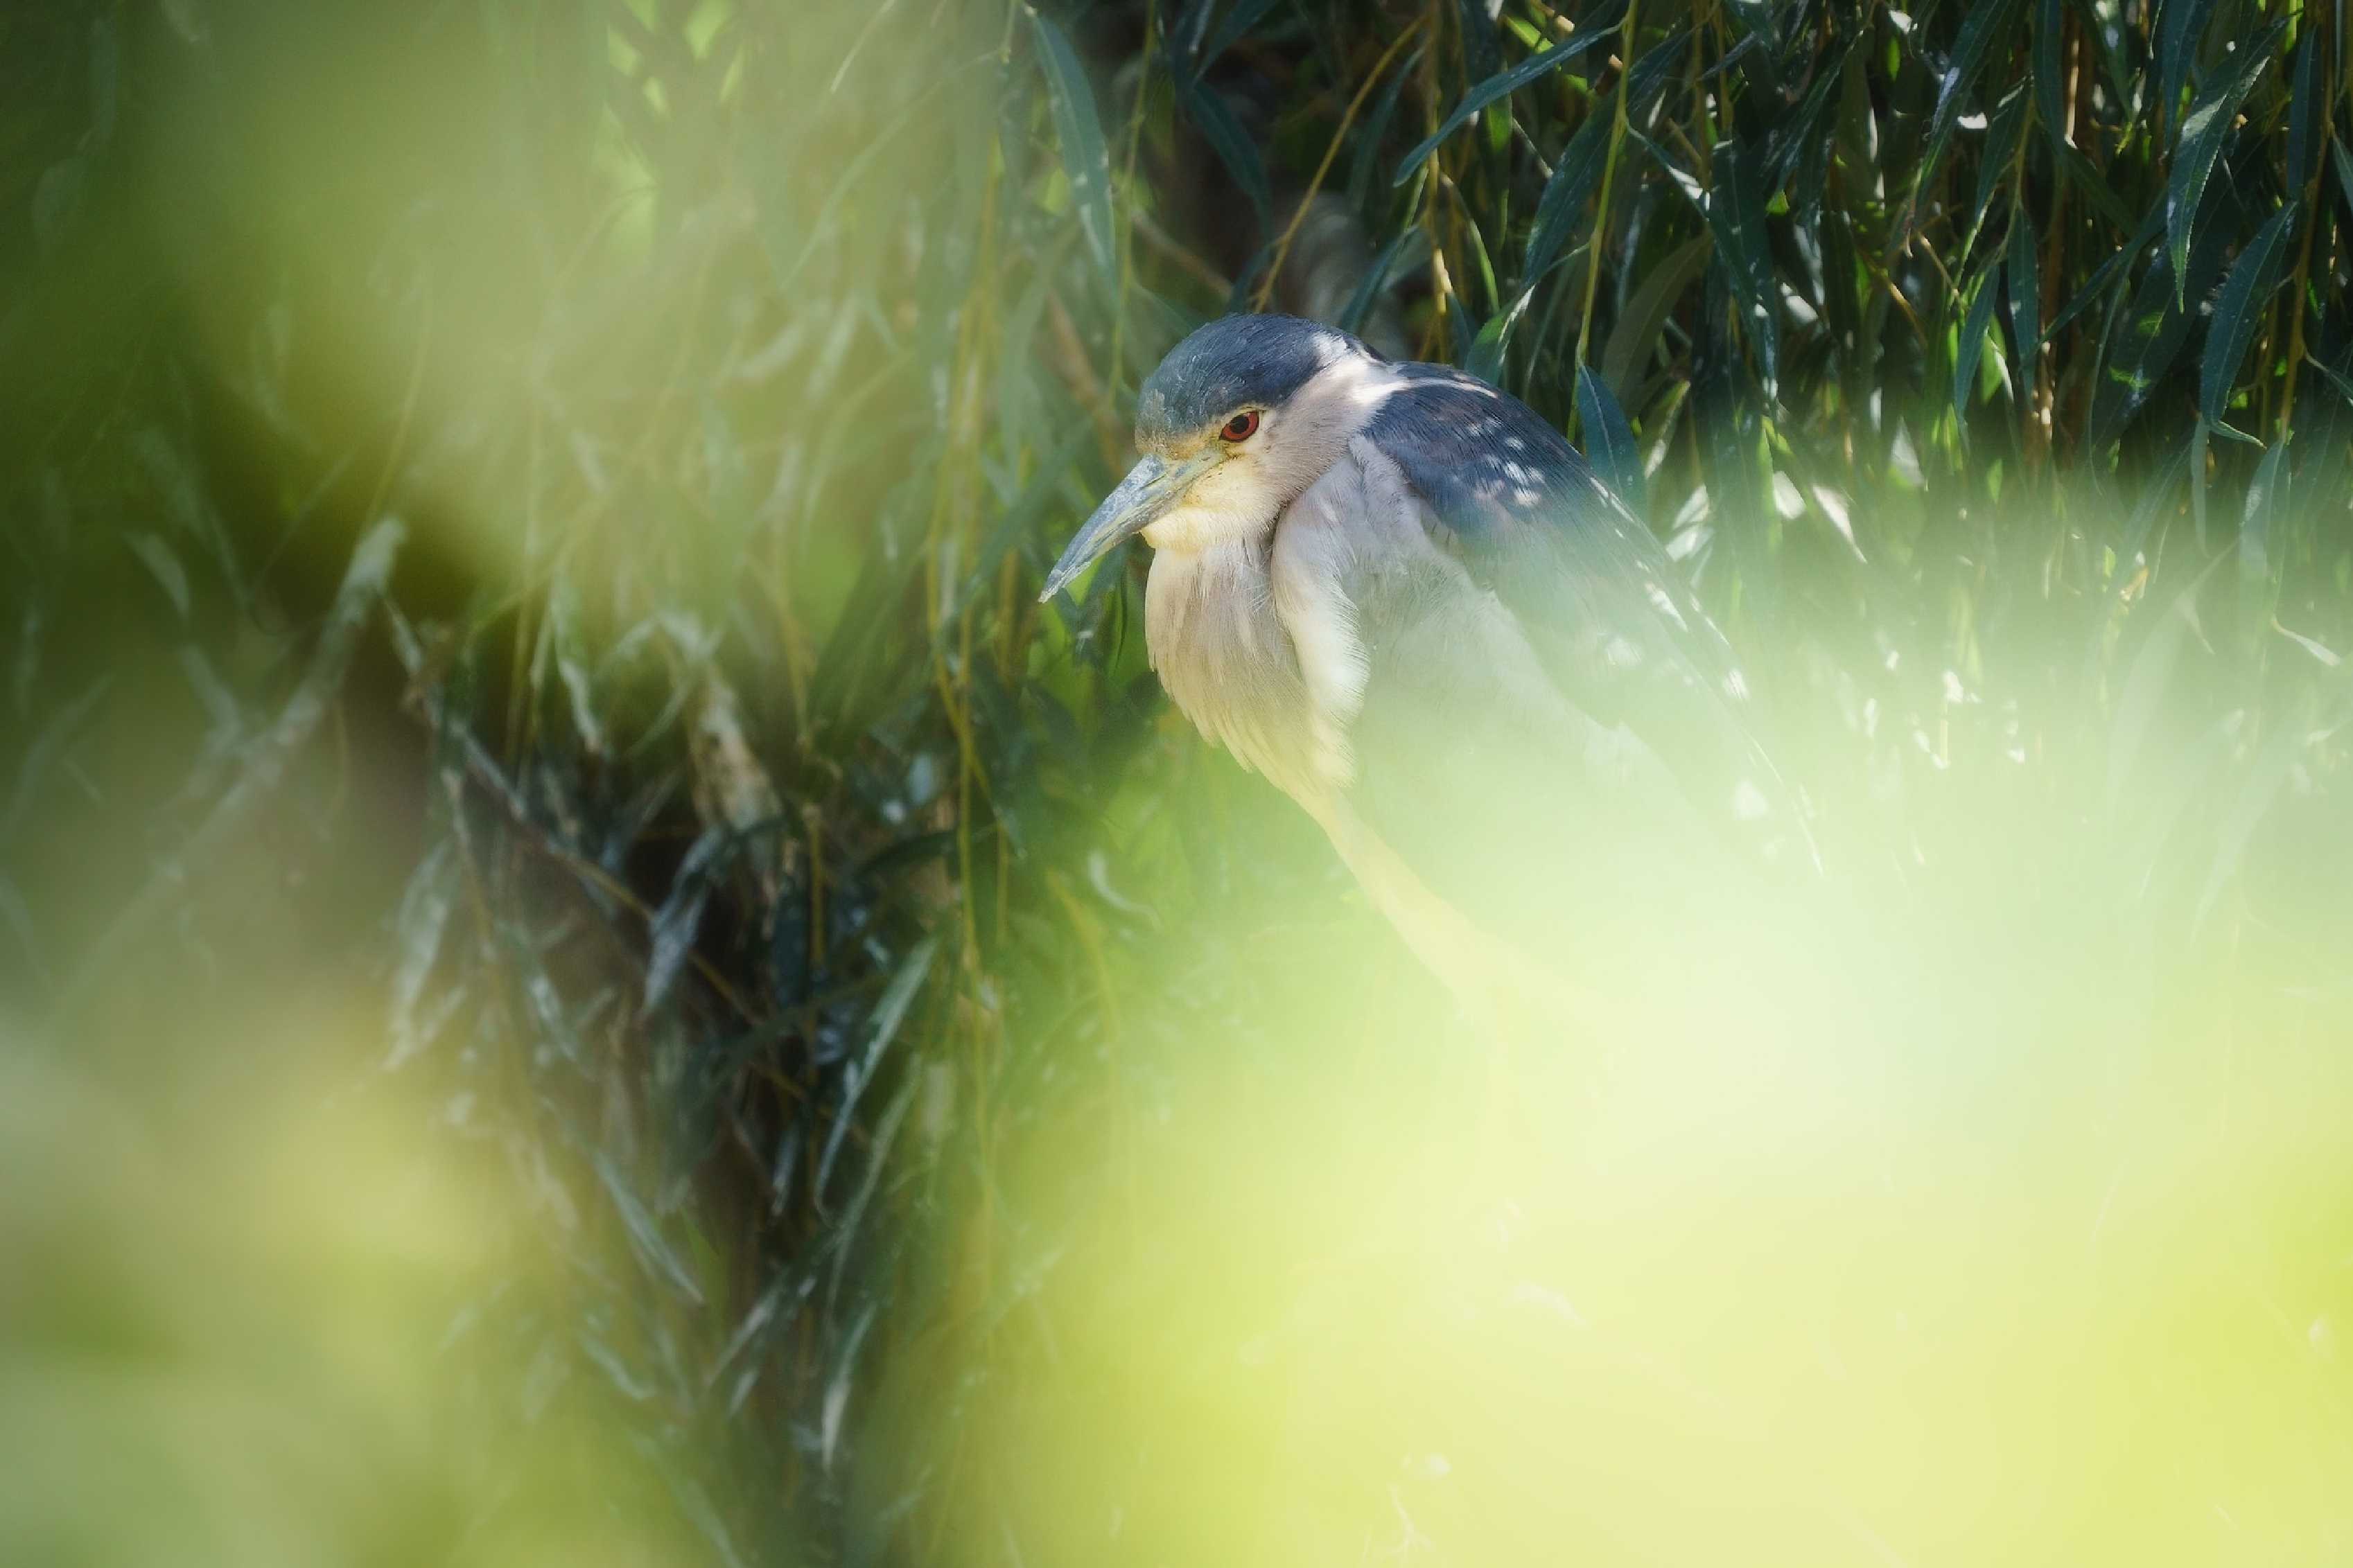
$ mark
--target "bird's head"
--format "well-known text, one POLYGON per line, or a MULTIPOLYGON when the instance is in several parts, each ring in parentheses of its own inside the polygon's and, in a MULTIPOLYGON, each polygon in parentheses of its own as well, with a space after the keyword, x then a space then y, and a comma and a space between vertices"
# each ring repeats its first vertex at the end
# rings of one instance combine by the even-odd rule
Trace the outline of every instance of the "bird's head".
POLYGON ((1285 507, 1330 466, 1377 400, 1387 365, 1356 337, 1313 321, 1282 315, 1236 315, 1208 322, 1176 346, 1145 382, 1138 397, 1135 438, 1142 458, 1075 535, 1048 576, 1040 599, 1050 598, 1083 568, 1128 538, 1142 532, 1155 549, 1190 550, 1270 529, 1285 507))

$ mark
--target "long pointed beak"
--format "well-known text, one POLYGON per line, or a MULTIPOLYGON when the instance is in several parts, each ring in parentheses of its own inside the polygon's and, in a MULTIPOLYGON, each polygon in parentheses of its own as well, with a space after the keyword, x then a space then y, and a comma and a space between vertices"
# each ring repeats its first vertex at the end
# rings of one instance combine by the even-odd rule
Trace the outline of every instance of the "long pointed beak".
POLYGON ((1138 533, 1171 509, 1200 476, 1223 458, 1224 451, 1213 446, 1190 458, 1173 463, 1153 455, 1145 456, 1082 525, 1049 574, 1039 600, 1050 600, 1080 572, 1124 541, 1138 533))

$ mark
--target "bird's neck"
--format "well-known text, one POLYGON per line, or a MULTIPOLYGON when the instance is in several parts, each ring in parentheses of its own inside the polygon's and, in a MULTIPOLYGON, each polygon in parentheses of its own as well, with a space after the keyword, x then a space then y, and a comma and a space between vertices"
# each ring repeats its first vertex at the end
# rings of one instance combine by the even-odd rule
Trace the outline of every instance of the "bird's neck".
POLYGON ((1264 573, 1265 549, 1280 510, 1272 497, 1240 492, 1229 498, 1219 492, 1219 475, 1214 473, 1195 486, 1193 493, 1145 528, 1143 536, 1157 553, 1202 557, 1223 552, 1235 552, 1235 564, 1255 546, 1261 575, 1264 573))
POLYGON ((1146 644, 1153 666, 1172 700, 1210 742, 1225 746, 1244 766, 1261 773, 1312 810, 1324 789, 1309 743, 1313 731, 1307 695, 1291 640, 1277 614, 1269 584, 1269 535, 1215 539, 1196 550, 1179 543, 1155 551, 1146 589, 1146 644))

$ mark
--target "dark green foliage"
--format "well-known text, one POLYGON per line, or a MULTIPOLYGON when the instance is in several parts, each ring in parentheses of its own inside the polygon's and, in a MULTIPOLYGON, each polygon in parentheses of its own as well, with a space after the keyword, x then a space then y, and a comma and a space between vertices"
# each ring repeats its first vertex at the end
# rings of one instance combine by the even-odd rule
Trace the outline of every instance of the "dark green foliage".
POLYGON ((533 1217, 520 1240, 552 1294, 472 1302, 459 1336, 519 1373, 487 1422, 577 1398, 615 1412, 657 1510, 712 1562, 938 1562, 976 1517, 1022 1562, 1014 1510, 958 1510, 993 1489, 974 1415, 1055 1359, 1039 1294, 1067 1244, 1053 1216, 1120 1201, 1117 1163, 1204 1058, 1239 1082, 1329 1026, 1315 997, 1377 1005, 1401 1079, 1452 1016, 1291 810, 1168 718, 1144 661, 1136 563, 1114 557, 1069 599, 1032 604, 1043 566, 1123 465, 1134 387, 1184 330, 1232 306, 1317 310, 1400 354, 1460 361, 1574 434, 1610 488, 1661 534, 1740 648, 1837 853, 1889 881, 1986 879, 1994 808, 2054 825, 2005 898, 2130 889, 2083 936, 2116 1012, 2160 1012, 2172 959, 2248 963, 2274 994, 2341 994, 2353 653, 2353 174, 2343 45, 2329 12, 2221 0, 1668 5, 1241 0, 285 6, 83 2, 0 19, 0 1023, 59 1043, 157 1036, 151 1021, 322 982, 369 1020, 349 1076, 427 1083, 450 1142, 498 1152, 482 1186, 533 1217))

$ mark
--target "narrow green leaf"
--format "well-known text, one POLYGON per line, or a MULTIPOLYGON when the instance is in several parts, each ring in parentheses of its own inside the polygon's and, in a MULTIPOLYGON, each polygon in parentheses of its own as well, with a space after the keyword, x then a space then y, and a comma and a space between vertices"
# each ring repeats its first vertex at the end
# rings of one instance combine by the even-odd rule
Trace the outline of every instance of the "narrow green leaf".
POLYGON ((2238 548, 2240 574, 2243 583, 2268 584, 2271 574, 2271 542, 2274 525, 2286 508, 2289 480, 2284 460, 2290 443, 2285 437, 2271 446, 2260 463, 2245 499, 2238 548))
POLYGON ((2006 274, 2010 307, 2010 321, 2013 344, 2021 384, 2032 381, 2035 356, 2040 345, 2040 286, 2035 232, 2031 216, 2022 205, 2013 214, 2009 239, 2006 274))
POLYGON ((2305 363, 2319 373, 2349 406, 2353 406, 2353 381, 2316 356, 2307 354, 2305 363))
POLYGON ((1727 0, 1726 7, 1744 33, 1757 42, 1765 50, 1778 52, 1782 43, 1772 0, 1727 0))
POLYGON ((2209 445, 2212 427, 2201 419, 2193 421, 2189 441, 2189 470, 2191 484, 2191 511, 2194 531, 2200 552, 2203 554, 2210 550, 2207 520, 2210 480, 2209 467, 2209 445))
POLYGON ((1577 220, 1599 184, 1607 156, 1611 116, 1597 106, 1564 150, 1539 198, 1522 275, 1523 287, 1532 287, 1550 268, 1565 249, 1577 220))
POLYGON ((1378 296, 1397 268, 1407 248, 1428 237, 1418 224, 1401 230, 1385 246, 1343 310, 1336 323, 1344 331, 1358 331, 1378 296))
POLYGON ((2132 233, 2136 227, 2136 216, 2107 180, 2082 153, 2066 142, 2056 130, 2046 124, 2044 131, 2060 168, 2118 233, 2132 233))
POLYGON ((1523 289, 1506 308, 1497 312, 1479 330, 1463 359, 1462 367, 1467 374, 1493 385, 1502 386, 1509 339, 1532 298, 1533 289, 1523 289))
POLYGON ((2010 20, 2021 0, 1988 0, 1967 9, 1953 52, 1941 76, 1926 152, 1915 177, 1915 197, 1933 179, 1976 79, 1989 63, 1997 47, 2009 41, 2010 20))
POLYGON ((1179 100, 1245 197, 1250 202, 1263 228, 1270 204, 1269 182, 1258 147, 1219 95, 1191 75, 1172 72, 1179 100))
POLYGON ((1110 194, 1110 163, 1092 93, 1081 62, 1062 29, 1044 15, 1034 10, 1030 13, 1045 68, 1065 174, 1071 188, 1072 204, 1091 250, 1107 279, 1116 277, 1116 260, 1110 194))
POLYGON ((2307 26, 2298 50, 2292 89, 2286 190, 2291 201, 2299 203, 2318 165, 2320 139, 2328 120, 2328 106, 2322 100, 2323 77, 2317 31, 2307 26))
POLYGON ((2147 487, 2133 510, 2116 555, 2116 578, 2120 584, 2132 582, 2137 563, 2162 515, 2169 515, 2169 510, 2178 504, 2177 492, 2188 472, 2192 452, 2190 442, 2183 442, 2147 487))
POLYGON ((2033 26, 2031 70, 2041 121, 2055 137, 2065 126, 2063 104, 2064 79, 2063 60, 2063 0, 2038 0, 2033 26))
POLYGON ((2022 85, 2001 101, 1989 119, 1986 141, 1978 160, 1977 186, 1967 236, 1973 245, 1993 201, 2010 174, 2030 95, 2022 85))
POLYGON ((2157 24, 2157 48, 2159 70, 2158 101, 2164 113, 2170 116, 2178 106, 2198 45, 2202 38, 2213 9, 2213 0, 2161 0, 2157 24))
POLYGON ((179 617, 185 622, 190 613, 191 598, 187 575, 178 558, 160 537, 151 532, 136 531, 125 536, 125 543, 146 567, 171 602, 179 617))
POLYGON ((1694 212, 1704 217, 1708 210, 1708 195, 1696 177, 1682 167, 1673 155, 1654 141, 1630 127, 1627 139, 1641 147, 1668 176, 1670 182, 1690 205, 1694 212))
POLYGON ((2053 340, 2075 317, 2095 301, 2137 257, 2159 231, 2163 217, 2162 205, 2150 210, 2132 239, 2095 267, 2082 288, 2058 312, 2044 331, 2044 341, 2053 340))
MULTIPOLYGON (((1540 197, 1523 274, 1525 284, 1531 285, 1553 265, 1566 247, 1574 221, 1600 181, 1607 158, 1613 111, 1598 102, 1565 149, 1540 197)), ((1636 60, 1626 81, 1629 114, 1641 114, 1657 96, 1680 62, 1687 44, 1689 29, 1682 29, 1636 60)))
POLYGON ((1198 56, 1196 70, 1205 70, 1262 20, 1279 0, 1236 0, 1198 56))
POLYGON ((2281 260, 2296 207, 2284 204, 2244 247, 2226 279, 2209 329, 2200 375, 2200 409, 2207 422, 2221 427, 2241 365, 2279 274, 2281 260))
POLYGON ((1466 75, 1483 80, 1504 68, 1497 11, 1483 0, 1457 0, 1459 28, 1466 75))
POLYGON ((1706 208, 1718 258, 1733 296, 1739 303, 1742 330, 1758 354, 1768 395, 1778 384, 1778 287, 1765 231, 1766 207, 1771 195, 1754 164, 1755 150, 1735 140, 1718 143, 1713 162, 1714 186, 1707 195, 1706 208))
POLYGON ((663 1236, 658 1221, 631 1191, 617 1166, 600 1151, 594 1157, 594 1166, 637 1253, 651 1272, 666 1279, 685 1299, 699 1305, 704 1299, 694 1276, 663 1236))
POLYGON ((1684 292, 1704 269, 1713 243, 1712 236, 1704 233, 1689 240, 1647 271, 1639 289, 1620 311, 1601 355, 1602 375, 1620 403, 1630 396, 1634 374, 1659 342, 1668 320, 1684 292))
POLYGON ((1398 110, 1404 88, 1414 79, 1422 51, 1419 47, 1410 50, 1390 75, 1356 141, 1348 184, 1349 207, 1359 212, 1370 210, 1381 150, 1398 110))
POLYGON ((1951 395, 1960 433, 1967 439, 1967 414, 1975 387, 1978 369, 1995 304, 2001 295, 1999 275, 2002 263, 1998 259, 1987 263, 1977 275, 1973 292, 1956 346, 1951 395))
POLYGON ((2240 46, 2229 61, 2206 86, 2182 121, 2168 183, 2166 202, 2168 245, 2177 284, 2186 279, 2193 222, 2210 177, 2236 114, 2265 65, 2269 62, 2287 23, 2284 19, 2274 24, 2260 37, 2240 46))
POLYGON ((2210 192, 2211 220, 2202 226, 2190 250, 2187 279, 2177 281, 2169 252, 2160 249, 2145 275, 2132 304, 2116 328, 2094 396, 2088 437, 2094 450, 2104 449, 2129 423, 2169 369, 2196 321, 2197 311, 2182 300, 2201 301, 2220 271, 2226 237, 2234 232, 2240 205, 2234 191, 2223 185, 2210 192))
POLYGON ((1791 215, 1801 226, 1814 223, 1820 210, 1831 153, 1837 140, 1841 89, 1847 78, 1844 64, 1854 49, 1851 40, 1837 45, 1835 53, 1816 64, 1817 80, 1791 119, 1792 128, 1784 149, 1778 153, 1774 179, 1786 182, 1791 215))
POLYGON ((1839 108, 1837 95, 1844 81, 1844 63, 1852 43, 1841 41, 1812 66, 1814 79, 1803 100, 1767 133, 1769 176, 1778 182, 1787 179, 1812 154, 1823 154, 1835 138, 1835 117, 1839 108))
POLYGON ((2120 233, 2132 233, 2136 227, 2137 218, 2107 182, 2065 138, 2064 75, 2062 58, 2064 0, 2038 0, 2033 42, 2031 72, 2037 99, 2039 126, 2063 174, 2075 184, 2120 233))
POLYGON ((1449 292, 1445 301, 1445 318, 1449 330, 1449 357, 1459 365, 1466 362, 1477 342, 1482 328, 1470 314, 1461 292, 1449 292))
POLYGON ((1589 365, 1580 364, 1577 372, 1576 398, 1587 459, 1605 486, 1638 518, 1643 515, 1646 499, 1644 478, 1638 448, 1622 407, 1589 365))
POLYGON ((691 952, 711 893, 713 867, 734 841, 724 827, 706 828, 691 847, 674 875, 670 892, 649 921, 649 942, 640 1012, 647 1016, 660 1005, 691 952))
POLYGON ((1391 184, 1403 184, 1423 160, 1457 130, 1486 106, 1565 66, 1613 37, 1623 13, 1623 4, 1615 4, 1568 38, 1474 86, 1439 127, 1400 161, 1391 184))
POLYGON ((930 972, 940 941, 937 933, 923 938, 904 954, 868 1019, 868 1040, 862 1055, 851 1065, 844 1077, 841 1100, 835 1112, 835 1121, 819 1158, 816 1182, 818 1192, 823 1193, 832 1168, 854 1123, 854 1112, 863 1093, 873 1082, 882 1059, 930 972))

